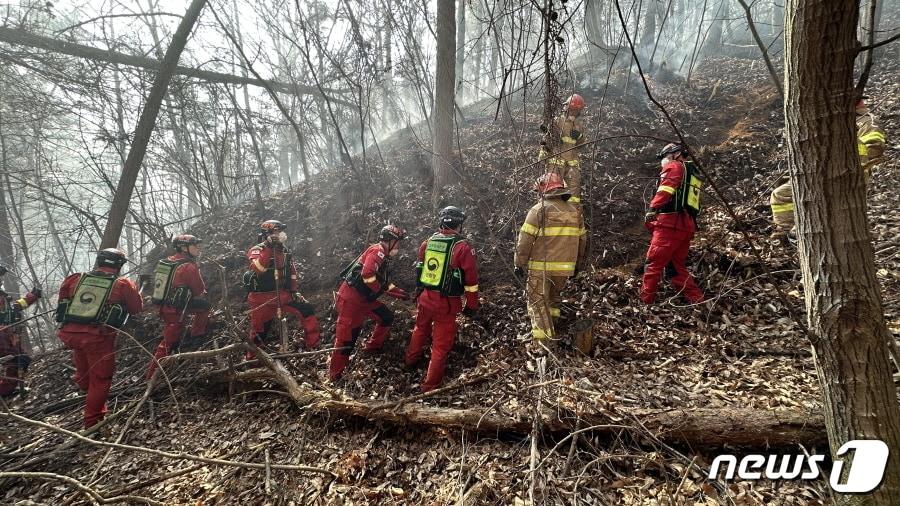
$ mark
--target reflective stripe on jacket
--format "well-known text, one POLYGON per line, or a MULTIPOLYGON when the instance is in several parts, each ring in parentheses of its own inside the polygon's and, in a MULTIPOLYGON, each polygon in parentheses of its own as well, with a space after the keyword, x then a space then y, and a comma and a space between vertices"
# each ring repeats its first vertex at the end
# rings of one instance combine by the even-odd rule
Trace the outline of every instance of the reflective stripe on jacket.
POLYGON ((856 122, 857 132, 857 147, 861 165, 866 166, 870 160, 878 159, 884 154, 886 138, 884 131, 876 125, 874 116, 867 112, 863 114, 857 114, 856 122))
POLYGON ((519 233, 515 261, 516 266, 536 271, 547 271, 550 275, 571 276, 584 255, 586 244, 586 231, 581 214, 576 206, 557 197, 549 197, 534 205, 529 211, 519 233))

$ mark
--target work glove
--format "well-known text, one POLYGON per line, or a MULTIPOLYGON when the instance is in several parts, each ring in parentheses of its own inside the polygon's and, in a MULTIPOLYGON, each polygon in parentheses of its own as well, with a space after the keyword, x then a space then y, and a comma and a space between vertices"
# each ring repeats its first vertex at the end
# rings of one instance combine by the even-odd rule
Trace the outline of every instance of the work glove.
POLYGON ((867 144, 867 155, 870 160, 878 160, 882 158, 884 154, 884 145, 880 143, 874 143, 872 144, 867 144))
POLYGON ((521 279, 524 278, 525 274, 524 268, 517 266, 516 266, 514 270, 514 274, 517 278, 521 279))
POLYGON ((649 210, 645 215, 644 221, 647 223, 653 222, 657 219, 658 211, 656 210, 649 210))
POLYGON ((475 318, 477 315, 477 310, 472 308, 468 306, 467 306, 463 309, 462 314, 470 318, 475 318))
POLYGON ((41 298, 42 294, 42 290, 38 287, 35 287, 31 289, 31 293, 37 298, 41 298))
POLYGON ((8 271, 8 269, 4 266, 0 265, 0 276, 5 275, 8 271))
POLYGON ((306 303, 308 303, 307 299, 299 292, 294 292, 293 295, 294 300, 300 301, 306 303))

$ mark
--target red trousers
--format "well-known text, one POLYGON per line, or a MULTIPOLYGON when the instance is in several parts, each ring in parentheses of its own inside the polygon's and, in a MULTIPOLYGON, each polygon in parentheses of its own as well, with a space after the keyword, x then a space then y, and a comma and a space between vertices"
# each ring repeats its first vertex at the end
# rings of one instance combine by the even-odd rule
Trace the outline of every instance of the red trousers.
POLYGON ((380 349, 388 337, 394 318, 394 313, 382 303, 377 301, 369 301, 356 290, 345 283, 341 287, 336 300, 336 308, 338 315, 336 323, 334 348, 339 348, 332 353, 329 369, 329 375, 332 380, 340 378, 349 363, 351 355, 355 347, 364 323, 368 319, 374 320, 376 324, 372 334, 363 347, 365 351, 374 351, 380 349))
POLYGON ((155 350, 154 358, 150 362, 146 374, 147 379, 151 378, 158 365, 158 360, 168 355, 173 347, 182 339, 186 326, 184 321, 188 314, 193 315, 193 320, 191 326, 191 337, 197 337, 205 335, 209 319, 209 309, 199 311, 188 309, 184 314, 185 318, 182 317, 182 313, 176 310, 169 311, 167 307, 160 311, 160 316, 164 323, 163 334, 163 338, 155 350))
POLYGON ((23 353, 18 336, 13 333, 10 328, 3 328, 7 324, 0 324, 0 358, 6 357, 10 357, 10 362, 5 362, 5 366, 0 365, 0 396, 4 397, 9 396, 16 392, 19 383, 18 376, 19 378, 18 356, 23 353))
POLYGON ((0 378, 0 397, 6 397, 15 393, 20 381, 18 378, 18 367, 15 363, 15 359, 10 363, 13 365, 7 365, 0 378))
POLYGON ((461 309, 461 303, 458 299, 454 300, 444 297, 440 297, 439 293, 426 290, 420 296, 417 302, 417 314, 413 332, 405 353, 405 363, 411 366, 421 359, 426 345, 431 341, 431 356, 426 376, 421 385, 423 393, 432 390, 438 386, 443 379, 448 356, 454 344, 457 330, 456 318, 461 309))
MULTIPOLYGON (((251 292, 248 296, 248 301, 251 310, 250 315, 251 331, 248 339, 259 346, 264 343, 273 322, 276 319, 279 303, 275 296, 275 292, 251 292)), ((320 339, 320 332, 314 306, 306 302, 294 300, 289 292, 279 292, 283 316, 292 315, 299 320, 304 331, 305 345, 308 349, 318 346, 320 339)))
POLYGON ((676 273, 670 280, 673 286, 691 303, 698 303, 703 301, 704 295, 685 266, 685 262, 689 252, 690 243, 694 234, 694 230, 681 230, 669 227, 655 226, 652 230, 652 238, 647 254, 647 263, 645 267, 640 294, 641 301, 647 304, 655 302, 657 290, 667 266, 670 262, 675 269, 676 273))
POLYGON ((106 402, 115 369, 115 334, 100 336, 93 334, 73 333, 60 333, 59 339, 73 351, 73 360, 76 370, 74 379, 80 389, 87 392, 84 416, 84 427, 88 428, 98 423, 107 413, 106 402))

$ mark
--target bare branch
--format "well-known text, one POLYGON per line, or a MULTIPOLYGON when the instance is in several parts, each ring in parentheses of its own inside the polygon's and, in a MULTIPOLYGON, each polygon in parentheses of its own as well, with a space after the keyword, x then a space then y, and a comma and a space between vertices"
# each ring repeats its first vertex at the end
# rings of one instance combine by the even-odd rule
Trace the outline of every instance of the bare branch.
MULTIPOLYGON (((87 444, 151 454, 156 456, 174 460, 186 460, 215 465, 256 469, 265 469, 266 464, 203 457, 182 452, 174 453, 150 448, 95 440, 74 432, 46 423, 31 419, 9 412, 0 413, 0 417, 7 417, 28 425, 36 426, 74 438, 87 444)), ((308 466, 279 464, 271 464, 270 468, 291 471, 301 471, 333 475, 330 471, 322 468, 308 466)))
MULTIPOLYGON (((5 27, 0 27, 0 42, 42 49, 49 51, 92 60, 141 68, 157 71, 161 68, 162 62, 158 60, 140 56, 130 55, 37 35, 24 30, 5 27)), ((272 80, 257 79, 181 66, 176 66, 174 74, 192 77, 209 82, 224 84, 248 85, 264 87, 269 87, 281 93, 300 95, 308 94, 322 96, 330 100, 336 100, 321 93, 318 88, 307 86, 284 83, 272 80)), ((328 93, 342 93, 342 90, 324 89, 328 93)))
POLYGON ((862 52, 872 50, 900 39, 900 33, 898 33, 893 36, 880 42, 869 45, 863 46, 859 48, 859 52, 862 52))
POLYGON ((68 476, 46 472, 0 472, 0 478, 34 478, 46 480, 59 480, 70 484, 89 497, 92 504, 110 504, 124 502, 140 502, 153 505, 162 505, 163 503, 147 498, 139 496, 123 495, 119 495, 112 497, 105 497, 100 493, 77 480, 68 476))
POLYGON ((55 31, 54 33, 61 34, 68 31, 96 21, 115 18, 128 17, 160 16, 167 16, 181 18, 180 14, 165 12, 153 12, 151 13, 138 13, 116 14, 110 14, 91 18, 55 31))

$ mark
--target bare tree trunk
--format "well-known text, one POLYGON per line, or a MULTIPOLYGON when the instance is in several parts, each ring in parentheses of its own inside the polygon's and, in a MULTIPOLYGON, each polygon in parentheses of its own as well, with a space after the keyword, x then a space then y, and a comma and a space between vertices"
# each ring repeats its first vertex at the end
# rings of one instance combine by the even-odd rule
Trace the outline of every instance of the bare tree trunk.
POLYGON ((707 10, 708 0, 704 0, 703 5, 700 12, 698 24, 697 33, 693 50, 691 54, 691 58, 685 84, 689 87, 693 69, 700 45, 701 41, 701 35, 707 10))
POLYGON ((62 269, 64 274, 67 275, 72 272, 72 267, 69 261, 68 256, 55 224, 55 220, 51 213, 47 199, 45 196, 42 178, 43 171, 41 169, 43 156, 42 155, 43 148, 42 147, 41 133, 42 123, 35 123, 33 131, 34 139, 34 157, 35 163, 34 170, 36 185, 39 189, 39 198, 54 246, 60 259, 62 269))
POLYGON ((778 91, 780 96, 784 97, 784 90, 780 79, 770 59, 765 45, 756 29, 755 24, 753 21, 750 8, 745 0, 738 0, 739 3, 743 8, 748 22, 749 28, 758 47, 759 47, 771 77, 778 91))
POLYGON ((658 8, 659 0, 648 0, 643 22, 640 40, 639 44, 643 51, 653 43, 653 39, 655 32, 656 22, 655 24, 658 8))
POLYGON ((674 0, 668 0, 667 6, 660 23, 656 38, 654 42, 654 46, 650 56, 649 65, 650 68, 653 68, 654 57, 655 58, 659 43, 662 38, 662 33, 666 23, 668 19, 673 6, 674 0))
MULTIPOLYGON (((866 189, 856 150, 853 77, 854 62, 859 45, 856 39, 858 2, 836 2, 829 0, 788 0, 786 5, 785 98, 784 107, 789 166, 792 179, 799 237, 799 257, 816 369, 823 392, 827 432, 833 455, 848 440, 879 439, 895 452, 900 446, 900 410, 888 360, 887 330, 866 212, 866 189)), ((894 454, 888 460, 883 486, 871 495, 839 495, 838 504, 900 505, 900 460, 894 454)))
MULTIPOLYGON (((877 28, 876 15, 876 6, 881 3, 876 0, 870 0, 866 10, 866 17, 864 21, 864 43, 867 47, 873 45, 875 41, 875 32, 877 28)), ((862 97, 874 62, 875 50, 871 49, 864 52, 864 57, 861 74, 855 89, 856 97, 862 97)))
MULTIPOLYGON (((474 61, 471 67, 473 70, 469 73, 472 77, 472 99, 478 99, 482 94, 482 77, 484 74, 484 56, 487 38, 487 33, 480 33, 474 49, 474 61)), ((483 19, 485 13, 483 10, 483 4, 479 2, 475 2, 472 7, 474 12, 474 16, 476 20, 483 19)))
MULTIPOLYGON (((126 135, 124 125, 124 106, 122 94, 120 73, 118 64, 114 64, 113 67, 114 92, 116 101, 114 119, 116 126, 116 131, 117 135, 116 144, 120 163, 118 167, 124 167, 126 159, 126 135)), ((126 237, 127 253, 134 255, 135 251, 132 226, 125 227, 126 237)), ((114 24, 110 22, 110 35, 112 40, 115 40, 114 24)), ((140 261, 140 253, 138 252, 134 260, 140 261)), ((151 16, 152 22, 155 22, 155 18, 151 16)))
MULTIPOLYGON (((251 144, 257 164, 257 175, 261 180, 263 193, 268 193, 272 191, 272 188, 269 176, 266 170, 257 134, 253 124, 253 118, 249 95, 249 90, 247 86, 242 86, 242 95, 245 113, 238 111, 238 113, 244 120, 246 128, 251 139, 251 144)), ((239 44, 243 45, 242 31, 240 25, 240 17, 236 0, 232 4, 234 15, 234 28, 235 36, 239 44)), ((247 78, 248 72, 245 65, 241 65, 241 75, 247 78)))
POLYGON ((285 126, 277 129, 277 148, 278 152, 277 157, 279 167, 281 183, 280 187, 287 187, 291 172, 291 157, 292 151, 289 138, 291 131, 290 127, 285 126))
MULTIPOLYGON (((873 27, 873 34, 878 28, 881 24, 882 16, 885 0, 870 0, 876 2, 876 9, 873 27)), ((882 56, 885 50, 884 46, 875 49, 875 56, 882 56)), ((783 18, 783 12, 782 15, 783 18)))
POLYGON ((59 256, 63 274, 67 275, 73 272, 72 266, 55 225, 55 219, 52 215, 47 201, 43 192, 43 187, 41 185, 40 196, 41 206, 48 224, 48 228, 55 247, 59 256))
POLYGON ((542 121, 545 143, 544 149, 549 153, 555 153, 559 150, 560 134, 558 123, 555 117, 560 105, 560 97, 558 96, 559 84, 553 71, 556 56, 554 39, 552 35, 550 14, 552 10, 552 0, 545 0, 542 14, 544 18, 542 22, 543 33, 541 35, 544 51, 543 55, 544 73, 544 94, 542 121))
MULTIPOLYGON (((502 50, 501 34, 505 23, 502 14, 494 23, 492 27, 493 36, 492 43, 493 48, 491 66, 491 79, 493 84, 498 90, 498 104, 495 119, 501 110, 503 111, 503 124, 513 124, 513 117, 511 108, 508 97, 504 96, 507 89, 512 89, 512 84, 507 82, 508 78, 512 71, 511 64, 508 68, 502 50), (503 73, 502 77, 498 74, 503 73)), ((503 10, 506 5, 506 0, 500 0, 493 3, 494 13, 498 9, 503 10)))
MULTIPOLYGON (((170 96, 166 95, 164 99, 165 111, 175 144, 175 159, 178 166, 177 175, 180 179, 184 190, 193 190, 195 186, 189 176, 193 164, 185 144, 188 137, 187 133, 186 122, 181 122, 174 111, 182 109, 174 107, 170 96)), ((163 59, 164 55, 162 43, 157 24, 157 18, 149 15, 147 22, 158 58, 163 59)), ((180 195, 178 212, 179 216, 191 216, 195 214, 198 207, 197 203, 192 200, 188 201, 188 209, 186 213, 182 213, 183 196, 180 195)), ((148 0, 148 12, 155 10, 159 0, 148 0)), ((147 179, 147 170, 142 170, 143 182, 147 179)), ((142 196, 141 201, 143 207, 147 207, 145 200, 142 196)), ((121 103, 121 98, 117 87, 117 100, 121 103)), ((123 143, 122 155, 124 167, 124 141, 123 143)), ((124 136, 124 124, 121 129, 124 136)), ((199 191, 196 192, 199 198, 199 191)), ((146 188, 146 183, 142 187, 146 188)))
POLYGON ((457 0, 457 7, 456 32, 456 49, 455 72, 456 81, 455 92, 457 102, 461 103, 465 93, 464 86, 464 70, 465 54, 466 32, 466 0, 457 0))
MULTIPOLYGON (((388 129, 393 129, 399 120, 398 109, 394 101, 394 93, 393 78, 394 80, 393 45, 394 22, 392 12, 393 0, 386 0, 384 3, 384 23, 382 29, 382 46, 383 66, 381 80, 380 84, 381 86, 383 109, 383 120, 388 129)), ((323 58, 320 58, 320 65, 322 65, 323 58)), ((324 124, 325 119, 324 116, 321 118, 324 124)))
MULTIPOLYGON (((40 285, 40 280, 30 256, 27 241, 24 230, 25 226, 22 215, 18 210, 19 208, 15 200, 12 190, 12 186, 8 171, 3 171, 3 175, 6 188, 9 192, 10 204, 9 208, 13 216, 16 230, 19 240, 19 247, 35 287, 40 285)), ((2 163, 4 167, 7 165, 7 151, 5 135, 0 134, 0 149, 2 149, 2 163)), ((25 350, 30 350, 32 347, 30 336, 26 327, 24 327, 21 336, 25 350)), ((46 299, 42 298, 38 300, 38 304, 42 311, 48 310, 46 299)), ((45 344, 40 334, 38 341, 41 351, 45 351, 45 344)))
POLYGON ((134 139, 121 175, 111 208, 101 244, 101 248, 115 247, 118 243, 134 187, 156 120, 163 99, 181 53, 206 0, 192 0, 173 37, 156 77, 134 133, 134 139))
POLYGON ((454 179, 451 163, 451 144, 453 137, 455 65, 454 64, 455 44, 455 31, 454 2, 447 0, 437 2, 437 44, 434 103, 432 114, 434 122, 432 167, 434 175, 432 205, 435 210, 440 206, 445 187, 452 183, 454 179))
MULTIPOLYGON (((3 265, 12 270, 16 268, 15 256, 13 248, 12 233, 9 218, 9 209, 6 200, 6 189, 3 182, 8 181, 8 171, 5 144, 5 139, 3 145, 2 160, 0 160, 0 171, 4 177, 0 182, 0 261, 3 265)), ((17 278, 12 275, 6 275, 3 279, 3 286, 11 293, 20 293, 20 287, 17 278)), ((0 117, 0 140, 4 139, 2 131, 2 117, 0 117)))
POLYGON ((720 0, 710 28, 710 31, 704 43, 704 48, 703 53, 707 55, 713 55, 719 53, 722 47, 722 37, 724 20, 729 17, 729 10, 726 0, 720 0))
MULTIPOLYGON (((600 0, 586 0, 584 13, 585 33, 589 44, 588 53, 589 61, 592 66, 599 69, 602 61, 606 61, 604 52, 601 46, 604 42, 605 37, 601 29, 602 25, 601 20, 601 4, 600 0)), ((591 85, 596 85, 595 81, 599 76, 600 72, 590 72, 589 75, 591 85)))
POLYGON ((502 1, 492 2, 493 8, 488 7, 487 0, 483 0, 483 5, 486 14, 491 13, 490 19, 492 23, 491 31, 494 36, 491 43, 490 70, 489 80, 491 87, 496 88, 500 85, 500 78, 498 69, 502 70, 504 67, 501 61, 502 56, 501 51, 502 46, 499 39, 498 32, 502 26, 503 20, 502 18, 494 20, 493 15, 497 8, 503 8, 506 3, 502 1))

